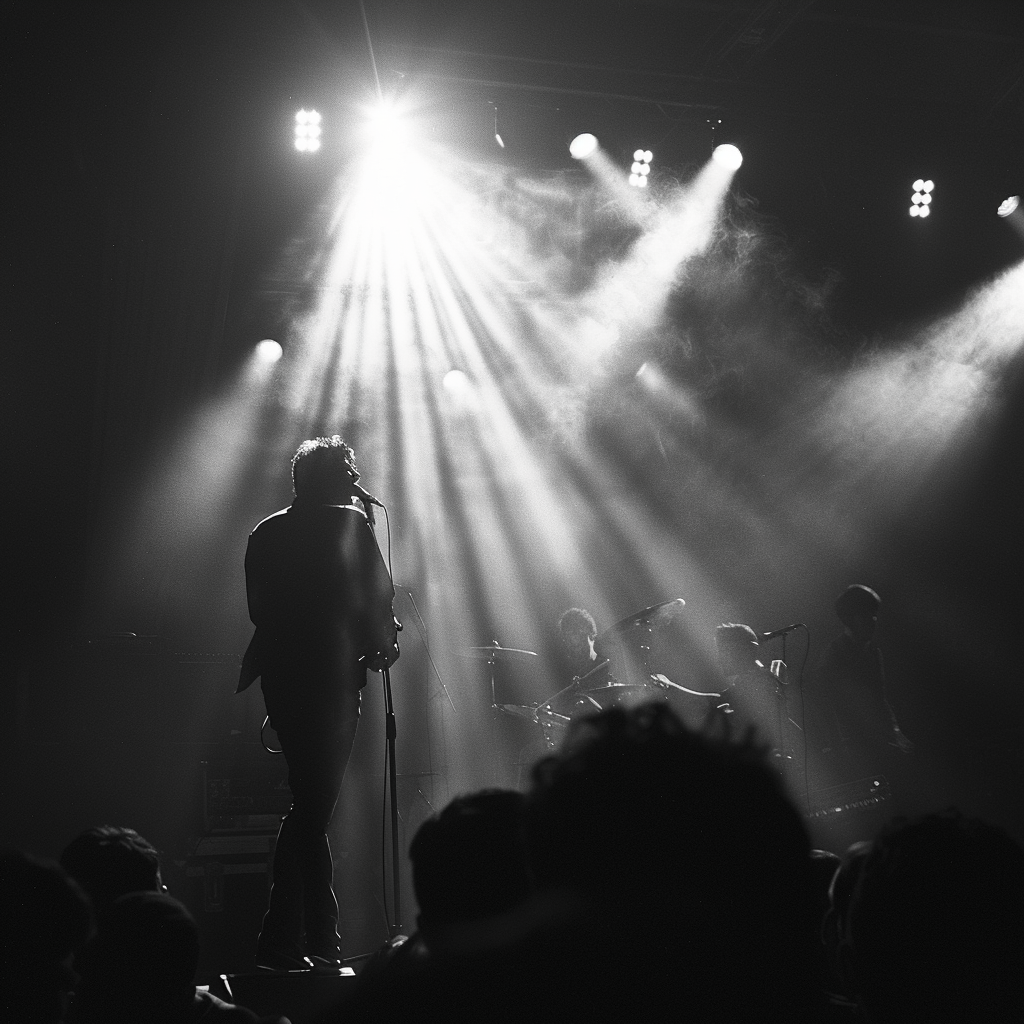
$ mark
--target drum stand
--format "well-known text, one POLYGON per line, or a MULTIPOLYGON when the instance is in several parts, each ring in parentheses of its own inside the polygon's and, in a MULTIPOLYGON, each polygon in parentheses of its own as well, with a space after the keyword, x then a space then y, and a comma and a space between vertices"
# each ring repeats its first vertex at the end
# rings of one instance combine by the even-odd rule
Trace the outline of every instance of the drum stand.
MULTIPOLYGON (((501 647, 496 639, 488 645, 469 648, 462 656, 468 658, 484 662, 487 666, 489 673, 491 724, 491 749, 495 759, 500 749, 498 730, 498 721, 501 714, 507 713, 529 718, 536 722, 534 707, 500 704, 497 699, 496 667, 499 662, 505 662, 521 664, 528 663, 537 657, 536 653, 528 650, 501 647)), ((497 761, 492 759, 492 778, 495 785, 506 784, 499 779, 497 761)))

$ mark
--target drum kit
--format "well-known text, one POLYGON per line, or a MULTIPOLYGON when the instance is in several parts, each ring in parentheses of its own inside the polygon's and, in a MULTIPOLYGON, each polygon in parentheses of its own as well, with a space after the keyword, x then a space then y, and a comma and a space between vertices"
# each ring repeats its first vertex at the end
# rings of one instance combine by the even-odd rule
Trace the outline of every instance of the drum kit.
POLYGON ((463 656, 484 662, 489 669, 492 707, 497 712, 529 721, 541 729, 546 747, 552 750, 558 748, 571 722, 614 707, 627 708, 674 693, 704 713, 713 709, 722 699, 722 694, 694 689, 672 681, 662 673, 653 671, 652 644, 659 632, 682 617, 685 601, 680 598, 645 608, 619 621, 596 637, 594 643, 597 659, 593 667, 584 674, 575 677, 569 685, 539 703, 526 705, 498 703, 495 672, 499 665, 527 665, 538 656, 534 651, 501 647, 495 640, 491 645, 469 648, 463 656))

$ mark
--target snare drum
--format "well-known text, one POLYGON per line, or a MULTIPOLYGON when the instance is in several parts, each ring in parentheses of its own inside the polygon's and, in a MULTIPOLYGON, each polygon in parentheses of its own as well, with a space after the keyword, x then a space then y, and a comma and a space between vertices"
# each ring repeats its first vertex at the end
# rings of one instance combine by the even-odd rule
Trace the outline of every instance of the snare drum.
POLYGON ((598 685, 586 685, 585 679, 578 680, 541 704, 536 710, 536 719, 542 730, 546 746, 553 750, 560 746, 571 723, 594 715, 614 707, 629 708, 661 696, 656 688, 644 684, 620 683, 607 678, 598 685))
POLYGON ((621 683, 613 681, 602 686, 585 691, 577 703, 581 714, 591 710, 607 710, 613 707, 632 708, 656 696, 656 691, 642 683, 621 683))

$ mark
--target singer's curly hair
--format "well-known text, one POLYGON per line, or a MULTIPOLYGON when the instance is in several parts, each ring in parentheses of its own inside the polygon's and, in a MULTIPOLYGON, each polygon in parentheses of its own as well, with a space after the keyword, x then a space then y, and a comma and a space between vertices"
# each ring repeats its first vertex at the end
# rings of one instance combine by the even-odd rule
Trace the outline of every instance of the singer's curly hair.
POLYGON ((353 450, 338 434, 327 437, 319 437, 302 442, 291 461, 293 488, 296 496, 315 497, 319 492, 328 491, 338 481, 339 473, 358 481, 359 475, 353 450))
POLYGON ((596 637, 597 633, 596 623, 592 615, 584 608, 574 607, 563 612, 558 621, 557 628, 560 635, 572 639, 596 637))

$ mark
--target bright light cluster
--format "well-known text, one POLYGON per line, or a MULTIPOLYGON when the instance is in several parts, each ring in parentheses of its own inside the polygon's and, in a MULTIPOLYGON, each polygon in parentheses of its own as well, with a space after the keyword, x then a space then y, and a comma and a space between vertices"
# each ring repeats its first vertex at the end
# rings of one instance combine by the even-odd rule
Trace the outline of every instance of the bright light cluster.
POLYGON ((648 176, 650 172, 650 166, 653 156, 652 151, 639 149, 634 152, 629 183, 635 187, 646 187, 648 183, 648 176))
POLYGON ((321 115, 315 110, 307 111, 303 109, 295 114, 295 131, 294 146, 300 152, 316 152, 321 146, 321 115))
POLYGON ((930 215, 930 205, 932 201, 932 192, 934 188, 934 182, 930 180, 917 179, 913 184, 914 192, 912 198, 912 205, 909 210, 910 216, 923 218, 930 215))

